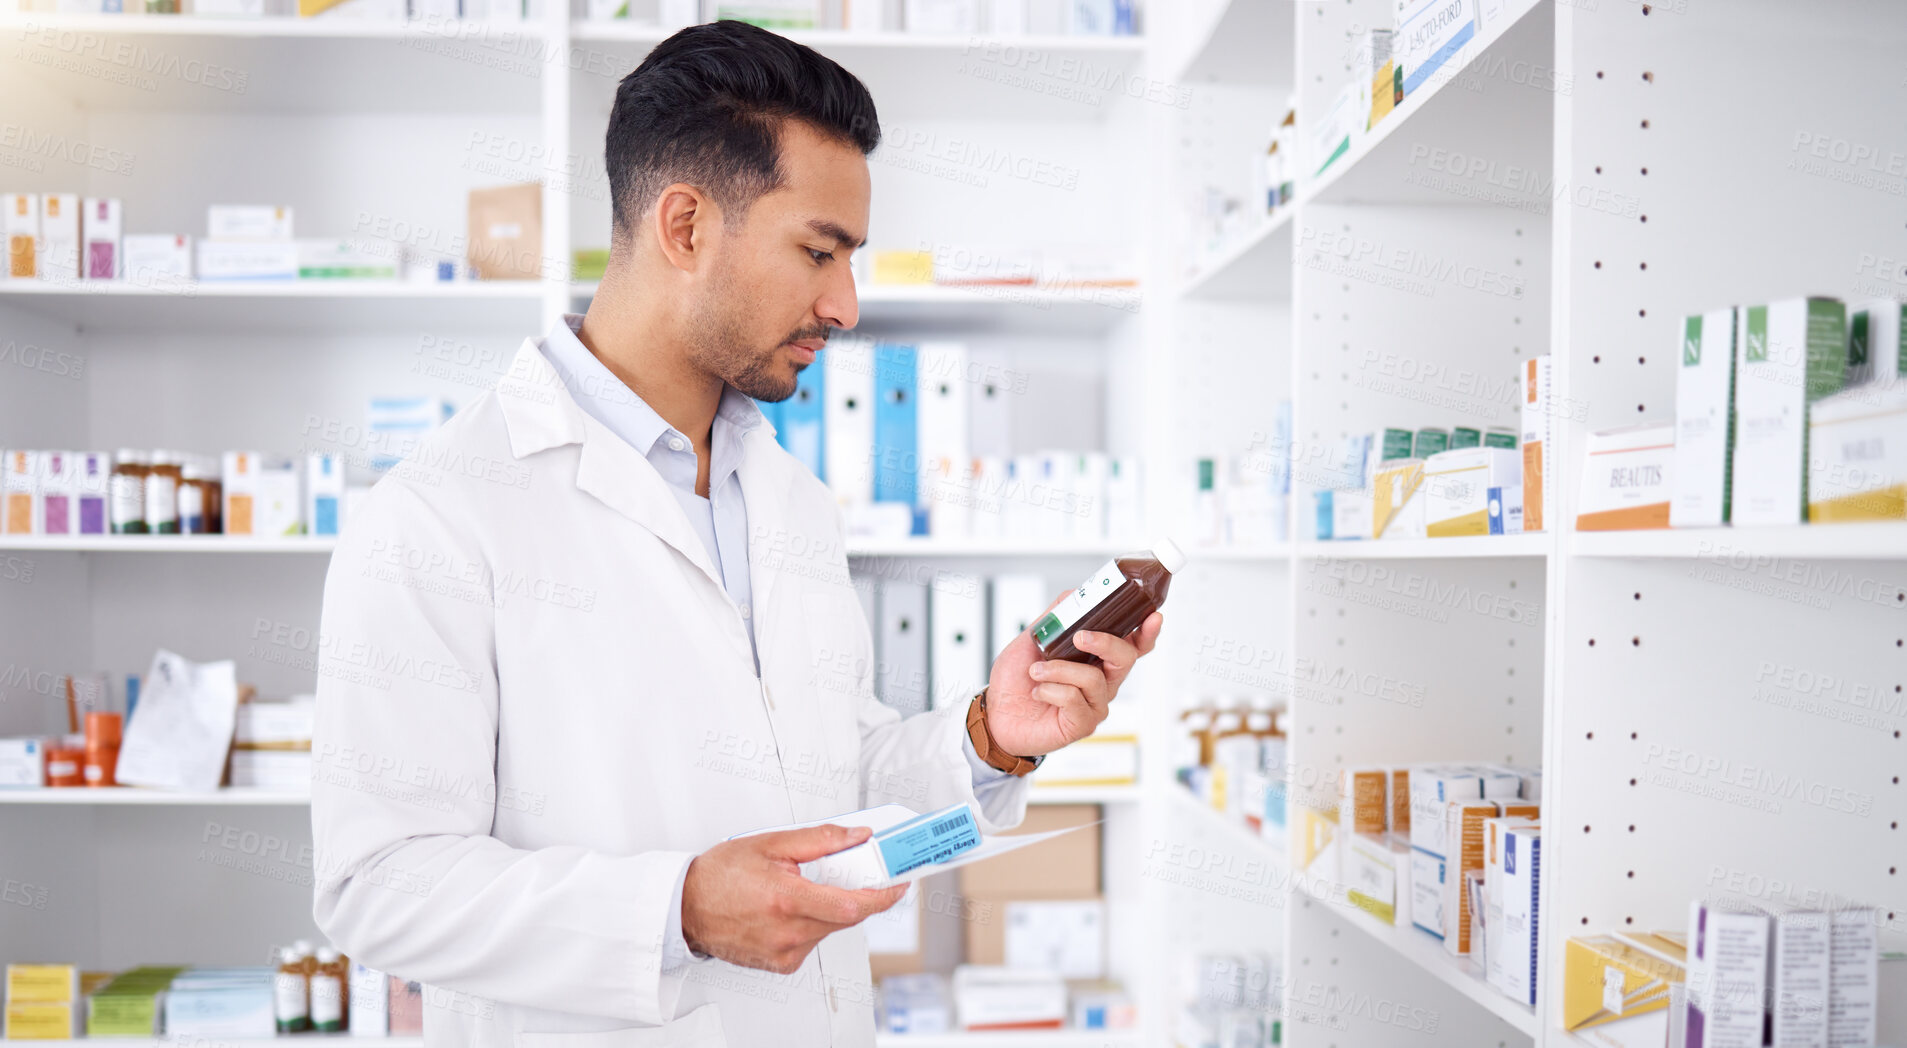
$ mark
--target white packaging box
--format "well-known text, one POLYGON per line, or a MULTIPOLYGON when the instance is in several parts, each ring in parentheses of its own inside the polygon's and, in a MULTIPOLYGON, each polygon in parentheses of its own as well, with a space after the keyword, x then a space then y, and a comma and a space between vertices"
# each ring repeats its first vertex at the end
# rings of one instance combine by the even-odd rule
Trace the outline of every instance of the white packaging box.
POLYGON ((978 0, 905 0, 903 18, 904 30, 911 34, 970 34, 980 31, 978 0))
MULTIPOLYGON (((1444 899, 1446 878, 1451 875, 1451 867, 1442 856, 1415 846, 1411 849, 1410 897, 1410 923, 1440 939, 1444 937, 1444 899)), ((1418 818, 1413 811, 1413 828, 1418 818)))
POLYGON ((133 234, 123 237, 124 267, 125 280, 141 286, 189 281, 192 276, 192 238, 182 234, 133 234))
POLYGON ((280 701, 252 701, 237 705, 233 740, 235 745, 254 747, 279 747, 309 744, 312 739, 315 719, 315 697, 308 695, 280 701))
POLYGON ((227 17, 262 17, 265 13, 263 0, 192 0, 192 12, 196 15, 211 15, 227 17))
POLYGON ((1552 487, 1552 465, 1549 452, 1552 423, 1552 377, 1551 356, 1543 355, 1523 362, 1520 448, 1522 455, 1523 525, 1524 531, 1539 532, 1546 530, 1546 498, 1552 487))
POLYGON ((85 279, 118 279, 121 274, 122 209, 120 201, 112 198, 88 198, 82 201, 82 268, 85 279))
POLYGON ((1771 921, 1771 940, 1769 961, 1770 1045, 1774 1048, 1828 1048, 1828 1005, 1831 965, 1831 938, 1828 911, 1805 910, 1778 902, 1762 902, 1758 905, 1771 921))
POLYGON ((1810 407, 1808 429, 1808 520, 1819 523, 1907 519, 1907 383, 1875 381, 1822 398, 1810 407))
POLYGON ((1907 314, 1896 300, 1881 299, 1849 304, 1847 318, 1849 342, 1848 369, 1844 384, 1848 387, 1866 383, 1893 383, 1907 373, 1907 359, 1902 358, 1907 349, 1907 339, 1902 339, 1903 323, 1907 323, 1907 314))
POLYGON ((104 534, 110 531, 107 501, 112 467, 110 454, 101 452, 75 452, 74 489, 75 493, 74 534, 104 534))
POLYGON ((45 742, 37 737, 0 738, 0 788, 43 788, 45 781, 45 742))
POLYGON ((289 280, 297 279, 299 265, 297 243, 290 241, 231 241, 204 239, 195 244, 198 279, 202 281, 289 280))
POLYGON ((1107 480, 1110 469, 1110 459, 1103 452, 1088 451, 1068 454, 1067 458, 1071 468, 1070 489, 1074 496, 1073 509, 1070 519, 1072 538, 1087 541, 1102 540, 1108 537, 1106 505, 1107 480))
POLYGON ((43 515, 39 488, 41 475, 40 451, 10 449, 4 452, 4 463, 0 465, 0 500, 4 500, 4 508, 0 515, 0 528, 7 534, 18 535, 41 534, 43 530, 43 515))
POLYGON ((1733 415, 1735 367, 1735 312, 1732 307, 1687 317, 1684 323, 1677 372, 1675 438, 1670 523, 1673 527, 1718 526, 1729 522, 1730 464, 1734 438, 1733 415))
POLYGON ((1769 922, 1765 915, 1728 912, 1695 899, 1690 906, 1687 978, 1690 1040, 1688 1048, 1761 1048, 1767 973, 1769 922))
POLYGON ((1448 855, 1444 821, 1445 805, 1451 801, 1482 800, 1482 777, 1474 772, 1440 766, 1417 766, 1410 769, 1411 815, 1411 845, 1440 857, 1448 855))
POLYGON ((42 198, 41 227, 36 268, 40 279, 70 281, 80 277, 81 240, 80 219, 81 201, 77 194, 45 194, 42 198))
POLYGON ((388 977, 384 972, 353 962, 350 975, 348 1021, 350 1036, 387 1038, 389 1030, 389 990, 388 977))
POLYGON ((1003 966, 960 965, 954 970, 953 997, 960 1028, 964 1030, 1024 1028, 1033 1024, 1063 1022, 1067 1014, 1065 984, 1059 976, 1051 973, 1019 971, 1003 966))
POLYGON ((1460 50, 1474 38, 1477 30, 1476 0, 1396 0, 1396 32, 1394 43, 1396 61, 1400 63, 1406 100, 1425 87, 1432 77, 1448 65, 1453 69, 1452 60, 1460 50))
POLYGON ((1536 997, 1540 918, 1538 906, 1542 865, 1541 828, 1533 826, 1518 826, 1507 830, 1504 841, 1502 884, 1502 920, 1495 933, 1503 991, 1512 998, 1533 1007, 1536 997))
MULTIPOLYGON (((462 6, 459 0, 408 0, 408 17, 414 21, 426 21, 438 23, 462 18, 462 6)), ((595 20, 625 17, 629 0, 589 0, 589 18, 595 20)))
POLYGON ((257 480, 262 457, 258 452, 228 451, 223 453, 221 463, 222 526, 225 535, 246 536, 263 533, 257 530, 256 511, 258 500, 257 480))
POLYGON ((1139 535, 1142 527, 1141 485, 1139 460, 1135 455, 1109 458, 1105 500, 1106 506, 1105 522, 1106 536, 1114 540, 1125 540, 1139 535))
POLYGON ((1373 531, 1374 517, 1373 499, 1368 491, 1339 490, 1332 494, 1332 540, 1371 540, 1373 531))
POLYGON ((1474 949, 1470 936, 1470 905, 1464 878, 1470 872, 1482 873, 1484 856, 1482 822, 1504 814, 1497 802, 1488 800, 1449 801, 1442 812, 1446 850, 1443 854, 1447 867, 1441 903, 1443 914, 1445 951, 1454 956, 1468 955, 1474 949))
POLYGON ((1431 456, 1425 461, 1423 488, 1419 497, 1424 500, 1425 532, 1428 537, 1442 537, 1490 534, 1489 490, 1517 486, 1521 479, 1521 458, 1517 451, 1479 446, 1441 452, 1431 456))
POLYGON ((1082 900, 1042 900, 1010 901, 1005 904, 1004 959, 1008 968, 1053 972, 1066 979, 1097 979, 1105 976, 1106 906, 1102 899, 1082 900))
POLYGON ((887 976, 880 981, 880 1012, 886 1031, 896 1035, 914 1034, 943 1034, 953 1029, 953 1006, 946 977, 938 973, 911 973, 887 976))
POLYGON ((366 238, 333 238, 329 239, 299 239, 295 241, 298 275, 300 279, 354 279, 395 280, 399 277, 401 252, 396 242, 366 238))
POLYGON ((12 279, 26 279, 35 277, 41 226, 40 197, 36 194, 22 194, 16 193, 0 198, 0 232, 4 232, 7 257, 5 275, 12 279))
POLYGON ((987 30, 990 35, 1001 37, 1016 37, 1029 33, 1030 13, 1028 0, 991 0, 987 5, 988 19, 987 30))
POLYGON ((1675 425, 1671 423, 1647 423, 1589 434, 1586 439, 1575 528, 1579 531, 1657 529, 1669 526, 1675 452, 1675 425))
POLYGON ((674 30, 702 22, 699 0, 658 0, 658 26, 665 30, 674 30))
MULTIPOLYGON (((1039 785, 1047 786, 1108 786, 1136 784, 1139 767, 1139 748, 1137 734, 1102 733, 1086 737, 1050 754, 1040 767, 1039 785)), ((949 696, 937 695, 943 703, 949 696)))
POLYGON ((1536 825, 1536 820, 1526 816, 1505 816, 1487 820, 1483 823, 1484 843, 1483 892, 1487 909, 1486 924, 1491 929, 1492 941, 1486 944, 1483 969, 1486 982, 1505 993, 1502 968, 1506 954, 1499 936, 1503 926, 1503 863, 1505 835, 1512 827, 1536 825))
POLYGON ((1349 902, 1387 924, 1398 924, 1399 885, 1408 882, 1412 851, 1407 842, 1391 834, 1370 835, 1352 833, 1340 839, 1345 850, 1342 872, 1349 902))
POLYGON ((342 506, 345 486, 343 464, 336 455, 312 454, 307 456, 305 466, 305 482, 304 517, 310 535, 333 536, 340 533, 342 521, 342 506))
POLYGON ((1828 1041, 1830 1048, 1854 1048, 1873 1044, 1877 1037, 1879 933, 1878 915, 1873 909, 1836 904, 1830 915, 1831 940, 1828 1041))
POLYGON ((1737 367, 1735 409, 1736 438, 1731 477, 1731 520, 1737 526, 1799 524, 1806 519, 1807 490, 1806 447, 1808 405, 1840 389, 1846 364, 1845 308, 1837 299, 1796 298, 1737 310, 1737 367))
POLYGON ((254 509, 254 532, 261 537, 287 537, 302 534, 304 530, 300 470, 295 459, 279 456, 264 456, 260 461, 255 483, 257 500, 254 509))
POLYGON ((1369 108, 1359 105, 1363 91, 1368 89, 1368 85, 1360 86, 1355 80, 1341 89, 1329 109, 1312 127, 1311 155, 1308 161, 1314 175, 1321 173, 1350 150, 1361 137, 1369 108))

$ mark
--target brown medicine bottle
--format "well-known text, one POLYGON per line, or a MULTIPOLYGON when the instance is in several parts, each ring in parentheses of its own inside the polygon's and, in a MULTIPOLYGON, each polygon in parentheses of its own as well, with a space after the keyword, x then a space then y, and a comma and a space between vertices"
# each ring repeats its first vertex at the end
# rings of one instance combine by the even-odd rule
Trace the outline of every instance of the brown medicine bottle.
POLYGON ((1164 604, 1173 574, 1183 568, 1186 556, 1171 540, 1162 540, 1146 552, 1128 554, 1109 561, 1032 625, 1033 637, 1045 658, 1097 665, 1100 659, 1075 647, 1071 638, 1080 630, 1103 632, 1122 637, 1129 635, 1164 604))

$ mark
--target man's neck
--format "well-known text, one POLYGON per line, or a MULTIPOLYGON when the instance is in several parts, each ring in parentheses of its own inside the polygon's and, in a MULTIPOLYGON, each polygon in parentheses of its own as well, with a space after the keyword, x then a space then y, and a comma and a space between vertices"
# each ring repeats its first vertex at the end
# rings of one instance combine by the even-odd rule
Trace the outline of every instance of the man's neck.
POLYGON ((591 304, 576 337, 611 372, 671 426, 688 436, 701 448, 706 448, 725 383, 695 365, 670 339, 654 337, 665 325, 648 323, 644 318, 657 315, 639 295, 628 295, 626 287, 613 287, 608 273, 591 304))

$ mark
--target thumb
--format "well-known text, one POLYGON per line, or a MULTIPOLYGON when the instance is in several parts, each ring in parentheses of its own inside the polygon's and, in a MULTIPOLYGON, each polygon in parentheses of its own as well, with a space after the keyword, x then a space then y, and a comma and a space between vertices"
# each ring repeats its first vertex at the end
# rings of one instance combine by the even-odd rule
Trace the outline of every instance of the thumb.
POLYGON ((833 824, 782 831, 761 835, 764 850, 771 857, 798 863, 812 861, 857 845, 867 840, 872 832, 866 827, 845 827, 833 824))

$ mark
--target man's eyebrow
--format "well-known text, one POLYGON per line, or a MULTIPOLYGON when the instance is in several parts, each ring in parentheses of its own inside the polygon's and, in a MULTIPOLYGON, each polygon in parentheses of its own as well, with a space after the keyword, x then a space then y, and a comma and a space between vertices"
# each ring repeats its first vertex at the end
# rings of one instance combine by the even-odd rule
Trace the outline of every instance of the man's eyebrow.
POLYGON ((807 224, 810 229, 823 236, 831 238, 839 244, 858 249, 866 242, 857 238, 837 223, 823 219, 810 219, 807 224))

